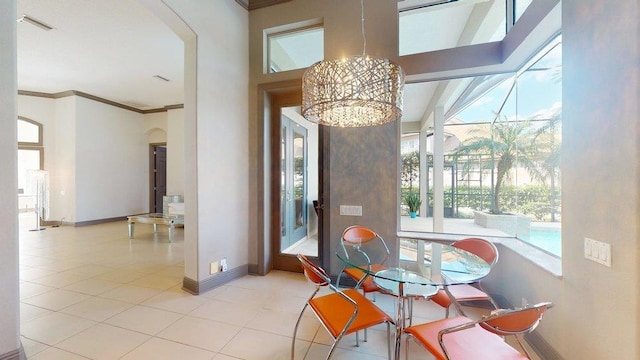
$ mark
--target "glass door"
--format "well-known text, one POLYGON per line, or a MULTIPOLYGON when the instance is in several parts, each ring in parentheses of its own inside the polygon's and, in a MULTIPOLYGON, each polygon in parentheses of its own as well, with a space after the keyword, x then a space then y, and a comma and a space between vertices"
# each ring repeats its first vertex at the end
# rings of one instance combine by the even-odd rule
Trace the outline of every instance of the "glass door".
POLYGON ((280 252, 295 254, 300 252, 299 248, 307 237, 307 225, 308 221, 307 204, 307 129, 283 115, 281 119, 281 133, 280 144, 281 148, 280 181, 280 223, 281 233, 280 252))

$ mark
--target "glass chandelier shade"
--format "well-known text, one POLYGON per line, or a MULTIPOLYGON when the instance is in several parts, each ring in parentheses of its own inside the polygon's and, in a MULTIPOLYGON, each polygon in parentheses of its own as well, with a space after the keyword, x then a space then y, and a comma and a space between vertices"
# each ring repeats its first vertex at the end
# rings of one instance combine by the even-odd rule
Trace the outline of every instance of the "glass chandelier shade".
POLYGON ((309 121, 324 125, 342 127, 358 127, 378 125, 392 122, 400 118, 402 114, 402 102, 405 74, 401 67, 387 59, 371 57, 362 55, 338 60, 321 61, 314 64, 305 71, 302 81, 302 114, 309 121))

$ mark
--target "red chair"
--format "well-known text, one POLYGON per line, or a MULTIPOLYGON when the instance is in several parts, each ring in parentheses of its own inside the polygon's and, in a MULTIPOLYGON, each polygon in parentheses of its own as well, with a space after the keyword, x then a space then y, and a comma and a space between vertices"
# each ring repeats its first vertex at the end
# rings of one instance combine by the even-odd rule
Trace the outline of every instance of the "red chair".
POLYGON ((539 324, 545 311, 553 305, 549 301, 521 309, 507 310, 495 310, 488 316, 476 321, 463 316, 448 318, 432 322, 408 327, 404 330, 407 335, 406 346, 407 359, 409 350, 409 339, 413 339, 420 344, 438 360, 466 360, 470 359, 479 360, 494 360, 531 359, 530 355, 518 337, 533 331, 539 324), (514 336, 522 352, 510 346, 503 338, 503 336, 514 336))
MULTIPOLYGON (((448 317, 451 304, 453 303, 460 315, 465 315, 459 302, 476 301, 489 301, 496 310, 498 307, 496 303, 483 288, 481 282, 479 281, 472 284, 465 284, 451 285, 441 290, 429 299, 446 309, 446 317, 448 317)), ((478 238, 466 238, 453 243, 452 246, 460 249, 465 250, 478 256, 487 262, 492 267, 498 260, 499 255, 496 246, 492 243, 484 239, 478 238)))
MULTIPOLYGON (((341 246, 340 250, 345 258, 352 264, 365 268, 374 273, 386 269, 385 262, 390 258, 390 252, 383 238, 371 229, 359 225, 355 225, 347 228, 343 231, 340 244, 341 246)), ((355 267, 344 267, 338 276, 337 285, 339 288, 342 272, 356 282, 355 288, 362 289, 364 294, 380 291, 380 289, 374 282, 372 277, 362 270, 355 267)))
POLYGON ((307 307, 311 309, 324 327, 334 340, 326 359, 331 357, 338 343, 344 336, 355 332, 357 338, 357 332, 382 323, 387 323, 387 336, 388 358, 391 359, 390 332, 390 325, 394 323, 388 315, 355 289, 339 290, 330 283, 330 278, 324 270, 313 263, 300 253, 297 257, 301 262, 306 278, 317 287, 301 311, 295 326, 291 350, 291 359, 294 360, 296 335, 299 324, 307 307), (315 297, 321 286, 328 286, 333 292, 327 295, 315 297))

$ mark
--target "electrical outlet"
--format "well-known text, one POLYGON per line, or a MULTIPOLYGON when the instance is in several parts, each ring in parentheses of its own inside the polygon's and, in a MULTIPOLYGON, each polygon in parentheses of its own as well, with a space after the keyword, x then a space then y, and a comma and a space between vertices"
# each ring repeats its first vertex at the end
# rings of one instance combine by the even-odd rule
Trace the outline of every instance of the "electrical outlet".
POLYGON ((222 272, 226 272, 228 269, 227 260, 228 259, 224 258, 220 260, 220 268, 222 272))
POLYGON ((210 263, 210 274, 214 274, 220 271, 220 266, 218 262, 216 261, 210 263))

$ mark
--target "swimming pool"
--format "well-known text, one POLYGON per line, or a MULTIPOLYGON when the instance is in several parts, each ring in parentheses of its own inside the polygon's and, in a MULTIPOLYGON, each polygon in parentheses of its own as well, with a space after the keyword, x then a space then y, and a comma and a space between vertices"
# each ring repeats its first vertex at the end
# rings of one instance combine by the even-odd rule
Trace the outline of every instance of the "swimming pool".
POLYGON ((561 229, 541 229, 531 228, 529 237, 520 239, 558 256, 562 256, 561 235, 561 229))

